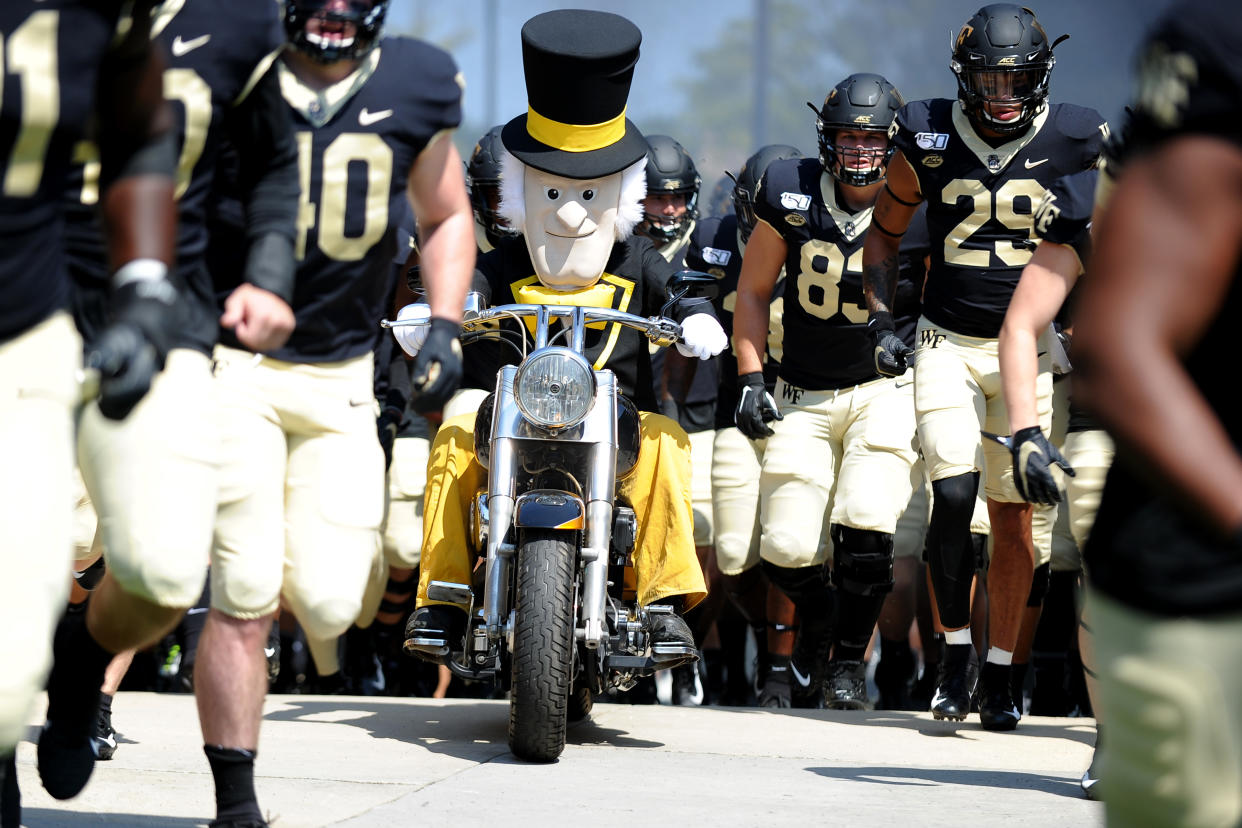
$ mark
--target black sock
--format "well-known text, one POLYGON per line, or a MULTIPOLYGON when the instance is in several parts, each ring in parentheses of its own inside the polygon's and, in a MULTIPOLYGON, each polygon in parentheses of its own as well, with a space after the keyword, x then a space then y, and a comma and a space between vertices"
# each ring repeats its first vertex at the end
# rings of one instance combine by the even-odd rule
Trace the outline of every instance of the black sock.
POLYGON ((4 756, 0 756, 0 828, 20 828, 21 816, 21 801, 14 752, 4 756))
POLYGON ((84 616, 64 616, 57 628, 54 645, 54 663, 48 681, 49 699, 47 717, 48 722, 65 734, 88 736, 97 718, 100 689, 106 669, 114 656, 94 639, 87 628, 84 616))
POLYGON ((237 748, 230 748, 214 745, 205 745, 204 750, 212 770, 215 786, 217 809, 217 819, 226 819, 263 821, 254 789, 254 761, 258 752, 237 748))
POLYGON ((101 692, 100 697, 100 702, 99 707, 101 711, 106 711, 110 713, 114 696, 111 694, 101 692))

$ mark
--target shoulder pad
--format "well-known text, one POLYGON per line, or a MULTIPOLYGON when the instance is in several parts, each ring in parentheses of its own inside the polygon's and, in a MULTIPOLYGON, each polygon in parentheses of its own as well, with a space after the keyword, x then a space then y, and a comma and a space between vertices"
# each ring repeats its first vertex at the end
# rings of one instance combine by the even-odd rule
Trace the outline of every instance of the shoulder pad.
POLYGON ((1108 129, 1105 119, 1094 109, 1071 104, 1053 104, 1051 115, 1057 130, 1068 137, 1080 140, 1086 140, 1095 137, 1101 142, 1107 137, 1108 129))

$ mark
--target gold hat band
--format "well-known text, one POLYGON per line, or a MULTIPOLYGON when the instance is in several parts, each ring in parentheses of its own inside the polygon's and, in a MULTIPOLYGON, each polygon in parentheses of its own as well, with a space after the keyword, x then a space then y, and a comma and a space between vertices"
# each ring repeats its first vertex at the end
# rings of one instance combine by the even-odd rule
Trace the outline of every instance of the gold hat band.
POLYGON ((611 145, 622 139, 625 134, 625 110, 614 118, 598 124, 586 125, 567 124, 546 118, 528 107, 528 113, 526 126, 528 134, 537 141, 560 150, 571 152, 585 152, 597 150, 611 145))

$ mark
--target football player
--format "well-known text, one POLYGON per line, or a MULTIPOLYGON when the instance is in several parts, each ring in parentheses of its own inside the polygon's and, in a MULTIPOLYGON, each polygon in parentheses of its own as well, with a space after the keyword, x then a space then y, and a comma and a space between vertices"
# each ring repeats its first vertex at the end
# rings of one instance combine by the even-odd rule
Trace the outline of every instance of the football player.
MULTIPOLYGON (((880 194, 864 252, 864 281, 878 371, 901 375, 912 351, 893 333, 892 300, 897 282, 899 242, 916 207, 926 199, 931 251, 914 377, 919 441, 928 464, 934 497, 927 554, 936 603, 948 641, 931 710, 936 718, 965 720, 978 670, 970 633, 970 587, 975 564, 969 528, 981 469, 991 517, 993 548, 988 577, 990 645, 984 670, 980 718, 985 729, 1012 730, 1020 717, 1010 689, 1011 665, 1036 563, 1031 541, 1031 509, 1014 486, 1009 453, 1001 444, 981 441, 980 428, 998 435, 1007 428, 996 356, 996 339, 1013 288, 1035 245, 1033 212, 1051 181, 1094 165, 1107 129, 1094 110, 1047 101, 1054 46, 1030 10, 1005 3, 982 7, 962 26, 953 48, 951 66, 958 83, 958 100, 930 99, 907 105, 894 122, 893 140, 897 148, 884 192, 880 194)), ((1050 426, 1051 375, 1048 355, 1041 362, 1038 409, 1042 431, 1050 426)))
POLYGON ((1242 721, 1236 701, 1242 694, 1242 434, 1233 367, 1242 297, 1239 252, 1242 248, 1242 71, 1242 26, 1231 8, 1199 0, 1171 7, 1148 39, 1140 61, 1139 94, 1123 167, 1095 231, 1095 248, 1076 313, 1074 395, 1099 418, 1118 443, 1084 555, 1089 582, 1088 603, 1103 727, 1100 785, 1110 824, 1235 825, 1242 821, 1242 721))
POLYGON ((480 138, 471 155, 466 168, 466 179, 475 225, 475 239, 480 253, 488 252, 499 244, 501 239, 510 238, 518 234, 499 213, 500 197, 501 153, 500 132, 503 126, 498 124, 480 138))
MULTIPOLYGON (((160 91, 162 62, 150 43, 152 2, 64 2, 53 5, 21 0, 0 5, 0 42, 7 64, 0 110, 0 372, 0 444, 6 468, 0 488, 0 521, 6 535, 0 555, 0 618, 8 631, 0 659, 0 823, 16 827, 22 819, 13 750, 26 731, 30 708, 47 675, 54 627, 65 605, 72 546, 73 414, 81 394, 76 374, 82 364, 82 343, 69 313, 71 285, 62 255, 63 195, 72 149, 94 120, 100 154, 99 206, 105 221, 112 320, 86 359, 99 372, 101 403, 120 418, 143 394, 167 347, 175 291, 166 276, 173 258, 175 219, 171 114, 160 91)), ((86 720, 84 742, 98 710, 80 712, 86 720)), ((111 656, 101 653, 101 671, 111 656)))
MULTIPOLYGON (((678 421, 690 438, 695 547, 708 582, 708 598, 686 616, 695 634, 696 642, 700 648, 720 610, 723 597, 711 579, 720 577, 712 561, 713 513, 710 482, 716 390, 718 382, 718 361, 714 358, 704 361, 685 357, 675 350, 653 349, 651 358, 662 412, 678 421)), ((647 135, 646 195, 642 201, 644 216, 634 233, 648 237, 666 260, 679 268, 690 266, 686 258, 698 224, 701 178, 690 155, 679 142, 667 135, 647 135)), ((672 670, 674 704, 689 704, 693 691, 696 666, 687 664, 672 670)))
POLYGON ((643 219, 635 229, 635 233, 649 238, 668 262, 681 265, 699 214, 698 208, 701 180, 692 158, 679 142, 666 135, 647 135, 646 139, 649 146, 646 171, 647 179, 647 193, 643 200, 643 219))
MULTIPOLYGON (((75 795, 87 781, 94 758, 82 728, 94 725, 98 686, 104 675, 101 656, 151 644, 171 629, 202 592, 216 509, 218 445, 210 356, 220 324, 203 255, 207 243, 205 213, 223 135, 247 147, 245 175, 249 219, 244 283, 229 297, 224 322, 260 351, 280 345, 292 328, 293 240, 297 194, 297 158, 290 119, 271 65, 282 42, 276 8, 235 0, 224 4, 192 0, 177 7, 162 7, 151 33, 170 52, 163 85, 174 106, 178 164, 178 226, 176 284, 182 298, 164 369, 155 378, 150 392, 118 423, 104 405, 88 405, 79 418, 78 453, 83 480, 96 511, 108 568, 84 614, 67 614, 49 682, 49 719, 40 743, 39 765, 45 788, 59 799, 75 795)), ((107 272, 100 229, 95 218, 98 182, 93 144, 79 147, 79 165, 67 191, 66 253, 75 286, 74 311, 76 325, 88 343, 99 340, 107 320, 107 272)))
MULTIPOLYGON (((223 458, 212 570, 212 606, 200 641, 195 680, 204 740, 214 765, 219 824, 264 824, 253 791, 253 765, 268 671, 260 650, 282 596, 301 624, 322 677, 338 672, 336 640, 360 614, 364 590, 377 556, 384 501, 384 458, 376 429, 373 353, 388 300, 400 213, 389 205, 408 196, 421 232, 422 265, 433 316, 427 347, 413 367, 413 381, 431 399, 447 396, 460 372, 459 323, 475 250, 462 164, 449 136, 460 120, 461 79, 450 56, 426 43, 402 38, 380 39, 387 0, 292 0, 283 7, 288 45, 276 63, 280 91, 294 121, 301 186, 295 253, 298 262, 293 303, 297 326, 285 346, 257 353, 225 329, 214 352, 223 458)), ((229 180, 221 193, 210 239, 209 262, 219 292, 227 292, 241 270, 235 240, 245 226, 229 180)))
MULTIPOLYGON (((746 247, 734 318, 740 394, 735 416, 739 429, 751 439, 767 438, 760 479, 760 553, 767 576, 797 604, 801 624, 790 668, 803 693, 818 694, 828 647, 834 648, 822 690, 827 707, 861 710, 866 704, 864 655, 885 596, 893 584, 893 532, 913 492, 914 413, 910 380, 879 376, 874 363, 861 284, 862 248, 892 151, 887 130, 903 100, 891 83, 877 74, 858 73, 834 85, 817 111, 819 158, 772 162, 762 178, 754 205, 758 220, 746 247), (783 265, 785 269, 782 352, 775 393, 764 389, 762 356, 768 333, 771 292, 783 265), (839 612, 833 629, 833 597, 825 558, 831 548, 839 612)), ((914 316, 919 288, 908 283, 899 313, 914 316)))
MULTIPOLYGON (((785 595, 768 584, 759 564, 759 476, 764 440, 748 440, 733 423, 737 400, 736 357, 732 346, 720 354, 710 470, 715 553, 724 593, 751 626, 761 656, 757 679, 761 700, 773 706, 790 707, 791 699, 786 667, 792 647, 791 627, 793 606, 782 606, 780 629, 769 629, 768 598, 786 603, 785 595), (782 656, 772 686, 767 685, 769 652, 782 656)), ((766 145, 747 159, 733 184, 731 198, 740 207, 698 222, 687 255, 687 266, 714 274, 720 281, 714 308, 732 341, 733 314, 745 243, 754 227, 754 192, 770 161, 801 157, 801 152, 789 145, 766 145)), ((784 281, 778 280, 771 294, 769 329, 764 365, 765 385, 769 391, 775 386, 784 281)))

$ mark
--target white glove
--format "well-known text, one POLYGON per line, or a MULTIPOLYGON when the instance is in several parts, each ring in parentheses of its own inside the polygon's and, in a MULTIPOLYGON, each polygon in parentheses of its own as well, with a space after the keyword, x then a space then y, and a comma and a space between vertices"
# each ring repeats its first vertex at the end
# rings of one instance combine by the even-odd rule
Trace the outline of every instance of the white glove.
MULTIPOLYGON (((404 326, 392 328, 394 337, 403 350, 411 357, 416 357, 430 333, 430 327, 424 324, 419 326, 404 326)), ((412 320, 426 322, 430 319, 431 314, 429 305, 422 303, 413 303, 401 308, 397 316, 397 321, 407 321, 412 320)))
POLYGON ((722 352, 728 343, 728 339, 721 325, 713 315, 703 313, 689 315, 681 324, 684 342, 678 343, 676 347, 681 354, 688 357, 696 357, 701 360, 705 360, 722 352))

